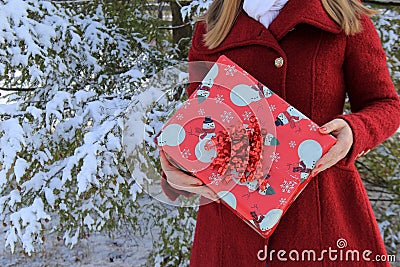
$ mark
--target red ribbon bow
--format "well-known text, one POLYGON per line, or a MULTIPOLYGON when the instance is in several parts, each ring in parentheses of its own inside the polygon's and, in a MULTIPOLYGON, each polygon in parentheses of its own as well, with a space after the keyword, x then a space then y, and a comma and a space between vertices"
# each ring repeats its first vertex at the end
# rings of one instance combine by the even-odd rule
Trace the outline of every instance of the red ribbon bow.
POLYGON ((212 138, 217 152, 217 156, 213 161, 211 165, 214 169, 216 169, 221 176, 226 172, 230 175, 225 180, 229 181, 233 175, 243 183, 247 181, 259 180, 264 177, 262 171, 262 167, 259 163, 262 153, 262 134, 257 120, 255 116, 252 116, 249 121, 247 132, 242 125, 237 126, 233 126, 226 130, 220 131, 217 135, 212 138))

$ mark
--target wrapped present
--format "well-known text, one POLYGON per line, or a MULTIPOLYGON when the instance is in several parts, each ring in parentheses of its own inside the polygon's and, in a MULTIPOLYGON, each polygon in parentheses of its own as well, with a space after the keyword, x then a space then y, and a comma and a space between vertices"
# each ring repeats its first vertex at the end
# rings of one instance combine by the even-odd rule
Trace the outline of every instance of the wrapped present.
POLYGON ((311 180, 310 174, 316 163, 321 157, 337 141, 333 136, 320 134, 316 124, 261 83, 226 57, 222 55, 211 68, 195 92, 180 107, 168 121, 156 138, 158 146, 163 150, 172 164, 200 179, 219 195, 221 201, 264 237, 269 237, 290 205, 311 180))

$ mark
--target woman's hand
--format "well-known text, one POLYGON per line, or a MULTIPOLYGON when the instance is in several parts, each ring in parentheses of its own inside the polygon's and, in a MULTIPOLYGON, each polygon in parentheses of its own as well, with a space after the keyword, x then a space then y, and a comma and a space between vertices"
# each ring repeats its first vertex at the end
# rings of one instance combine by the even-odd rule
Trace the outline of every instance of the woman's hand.
POLYGON ((199 179, 195 177, 188 175, 171 164, 167 159, 163 151, 160 151, 160 158, 161 166, 167 178, 167 181, 171 187, 179 190, 183 190, 194 193, 199 194, 207 198, 219 203, 219 199, 216 193, 213 191, 199 179))
POLYGON ((330 134, 334 135, 337 139, 336 143, 316 164, 316 168, 312 171, 311 175, 315 176, 319 173, 329 168, 334 165, 340 160, 344 158, 350 150, 353 143, 353 134, 350 126, 345 120, 341 119, 335 119, 323 125, 319 130, 323 134, 330 134))

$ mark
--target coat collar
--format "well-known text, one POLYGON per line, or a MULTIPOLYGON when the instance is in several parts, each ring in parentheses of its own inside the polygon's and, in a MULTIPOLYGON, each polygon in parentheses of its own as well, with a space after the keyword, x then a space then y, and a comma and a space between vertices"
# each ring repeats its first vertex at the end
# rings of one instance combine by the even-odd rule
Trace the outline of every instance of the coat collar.
POLYGON ((309 0, 305 1, 301 0, 290 0, 286 5, 281 11, 277 18, 272 22, 269 28, 270 31, 278 41, 282 39, 289 31, 297 25, 301 23, 308 24, 321 29, 325 31, 337 34, 341 32, 341 27, 335 22, 331 18, 325 10, 322 4, 321 0, 309 0))
MULTIPOLYGON (((192 44, 197 51, 203 53, 214 53, 238 46, 253 44, 257 44, 275 47, 280 50, 278 42, 292 29, 297 25, 302 23, 311 25, 331 33, 337 34, 341 32, 341 27, 333 21, 322 6, 321 0, 289 0, 278 16, 271 24, 268 30, 260 23, 250 17, 242 10, 239 13, 234 26, 224 41, 216 48, 211 50, 206 47, 202 40, 202 33, 194 39, 192 44)), ((205 32, 205 26, 203 22, 200 26, 200 31, 205 32)))

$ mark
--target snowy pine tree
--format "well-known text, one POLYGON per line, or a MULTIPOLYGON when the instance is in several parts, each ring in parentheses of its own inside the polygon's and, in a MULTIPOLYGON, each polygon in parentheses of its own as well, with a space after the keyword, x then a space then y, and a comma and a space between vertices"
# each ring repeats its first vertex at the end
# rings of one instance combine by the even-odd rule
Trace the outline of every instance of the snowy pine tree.
POLYGON ((41 242, 44 231, 59 231, 66 244, 72 246, 89 232, 118 226, 118 222, 122 217, 133 222, 139 210, 135 202, 136 196, 140 189, 126 167, 121 142, 124 114, 133 96, 141 93, 140 84, 166 63, 171 64, 167 57, 156 48, 165 37, 157 36, 157 24, 152 23, 151 11, 138 1, 126 6, 124 1, 113 3, 106 1, 89 2, 84 4, 69 2, 53 3, 49 1, 31 0, 0 1, 0 59, 1 90, 19 90, 7 96, 0 105, 0 219, 6 232, 6 244, 14 252, 16 244, 21 244, 28 254, 34 252, 34 243, 41 242), (115 16, 120 10, 125 10, 126 18, 115 16))

